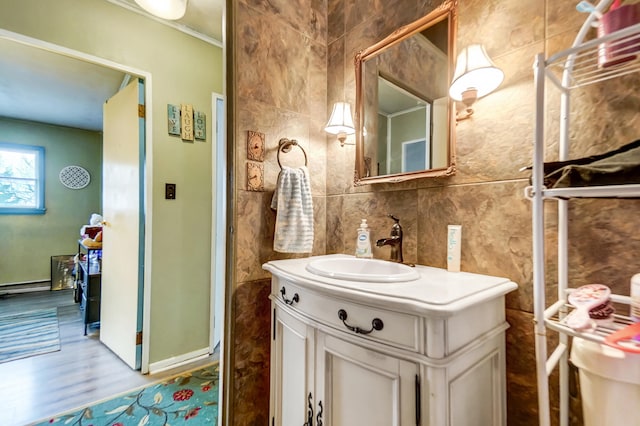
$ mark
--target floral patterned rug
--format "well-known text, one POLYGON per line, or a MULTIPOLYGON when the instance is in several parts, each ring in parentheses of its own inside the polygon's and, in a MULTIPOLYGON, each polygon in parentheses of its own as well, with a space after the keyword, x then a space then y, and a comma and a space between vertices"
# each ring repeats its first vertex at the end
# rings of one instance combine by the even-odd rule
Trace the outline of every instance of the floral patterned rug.
POLYGON ((217 363, 200 369, 184 373, 158 383, 152 384, 82 408, 55 416, 33 424, 38 426, 49 425, 107 426, 157 426, 167 426, 186 425, 193 426, 217 424, 219 383, 219 365, 217 363))

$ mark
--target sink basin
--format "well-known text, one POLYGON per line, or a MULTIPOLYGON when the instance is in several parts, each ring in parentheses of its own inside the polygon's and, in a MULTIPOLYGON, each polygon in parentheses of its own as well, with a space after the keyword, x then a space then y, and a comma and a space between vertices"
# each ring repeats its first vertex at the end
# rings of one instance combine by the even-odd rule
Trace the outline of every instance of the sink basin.
POLYGON ((314 274, 330 278, 345 280, 378 283, 386 283, 405 282, 415 280, 420 277, 419 273, 413 268, 407 265, 381 260, 373 259, 351 258, 326 258, 311 261, 306 267, 306 270, 314 274))

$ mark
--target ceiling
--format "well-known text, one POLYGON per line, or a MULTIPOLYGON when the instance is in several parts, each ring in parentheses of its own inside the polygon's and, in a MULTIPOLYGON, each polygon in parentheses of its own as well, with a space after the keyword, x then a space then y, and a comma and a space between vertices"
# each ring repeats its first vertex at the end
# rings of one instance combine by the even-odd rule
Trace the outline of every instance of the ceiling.
POLYGON ((379 103, 378 107, 378 111, 383 114, 388 116, 403 112, 409 111, 421 106, 424 107, 426 102, 379 76, 378 81, 378 99, 379 103))
MULTIPOLYGON (((126 78, 125 74, 116 70, 54 53, 5 38, 0 35, 0 116, 96 131, 102 130, 102 104, 119 90, 126 78)), ((223 0, 189 0, 185 17, 177 21, 165 21, 151 16, 142 11, 133 0, 105 0, 112 3, 189 33, 213 44, 222 45, 223 0)))
POLYGON ((105 0, 112 3, 145 15, 161 22, 170 23, 177 27, 182 27, 187 30, 197 33, 216 41, 221 45, 223 25, 224 0, 188 0, 186 12, 183 18, 175 21, 167 21, 153 17, 145 12, 144 13, 134 0, 105 0))

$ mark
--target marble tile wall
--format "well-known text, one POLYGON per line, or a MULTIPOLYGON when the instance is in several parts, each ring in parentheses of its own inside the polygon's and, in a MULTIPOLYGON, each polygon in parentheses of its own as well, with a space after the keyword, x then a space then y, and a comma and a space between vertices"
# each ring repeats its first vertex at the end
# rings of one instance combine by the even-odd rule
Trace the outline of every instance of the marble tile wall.
MULTIPOLYGON (((235 283, 232 296, 234 329, 232 338, 234 357, 232 364, 234 379, 231 402, 233 424, 243 426, 269 424, 269 393, 270 303, 269 299, 270 277, 260 266, 269 260, 303 255, 280 254, 273 251, 273 237, 276 214, 269 208, 280 168, 277 161, 278 141, 282 138, 296 139, 307 154, 314 208, 314 222, 315 236, 313 254, 325 254, 326 211, 325 207, 326 135, 323 130, 327 118, 326 47, 327 10, 324 0, 239 0, 235 2, 234 34, 235 54, 233 83, 235 103, 235 200, 235 283), (264 192, 246 191, 246 139, 248 130, 265 133, 264 192)), ((282 165, 296 167, 305 164, 300 148, 295 147, 288 153, 280 155, 282 165)))
MULTIPOLYGON (((386 236, 392 223, 384 216, 391 212, 401 218, 405 237, 404 256, 408 261, 442 267, 446 266, 445 236, 447 224, 462 224, 462 270, 509 277, 521 286, 507 297, 507 313, 511 328, 507 334, 508 425, 537 425, 537 410, 533 324, 531 207, 522 194, 530 176, 518 170, 531 163, 535 105, 532 66, 536 53, 550 54, 570 46, 585 16, 575 11, 575 1, 525 0, 459 0, 457 49, 472 43, 483 43, 490 56, 505 73, 505 80, 499 90, 476 103, 474 117, 458 124, 456 129, 458 173, 450 178, 420 180, 393 185, 372 185, 354 188, 350 183, 352 163, 346 160, 327 164, 327 253, 353 252, 355 231, 361 217, 369 220, 373 239, 386 236)), ((619 200, 585 200, 572 203, 570 210, 570 279, 572 283, 604 282, 620 293, 628 294, 629 278, 638 271, 638 262, 634 258, 640 247, 640 241, 634 234, 640 226, 639 201, 619 200)), ((354 100, 353 54, 397 27, 425 14, 436 2, 404 0, 402 9, 393 1, 347 2, 329 0, 328 98, 354 100), (344 15, 333 18, 344 3, 344 15)), ((622 78, 606 87, 594 86, 573 93, 572 126, 572 156, 581 156, 604 152, 640 138, 640 94, 629 87, 639 87, 639 76, 622 78)), ((558 92, 548 89, 547 158, 554 159, 557 154, 558 92)), ((556 267, 555 206, 550 201, 546 212, 550 225, 546 239, 549 263, 546 273, 551 284, 555 282, 556 267)), ((579 404, 573 402, 572 424, 580 424, 579 404)), ((374 256, 383 258, 389 254, 384 248, 375 248, 374 256)), ((555 285, 550 284, 547 292, 552 299, 555 285)), ((551 389, 552 401, 557 400, 557 389, 551 389)), ((353 153, 348 151, 343 154, 351 160, 353 153)), ((557 417, 557 406, 553 404, 553 415, 557 417)))
MULTIPOLYGON (((316 229, 313 254, 350 253, 355 249, 355 232, 361 218, 368 218, 374 239, 386 236, 391 226, 387 212, 400 216, 405 236, 404 254, 406 261, 445 267, 445 227, 452 223, 463 224, 462 270, 509 277, 521 286, 507 297, 507 315, 511 328, 507 333, 508 425, 531 425, 537 423, 532 311, 531 217, 530 204, 522 195, 530 177, 519 169, 531 163, 535 103, 531 68, 537 52, 548 54, 570 46, 585 16, 575 11, 575 0, 459 0, 458 49, 473 42, 483 43, 492 58, 507 76, 499 90, 475 104, 473 117, 456 125, 458 174, 449 178, 424 179, 396 184, 353 186, 354 147, 342 147, 322 130, 334 101, 355 102, 353 58, 356 52, 432 9, 438 0, 238 0, 233 24, 235 29, 236 165, 236 280, 234 296, 234 425, 264 425, 268 410, 268 376, 269 326, 268 275, 260 267, 267 260, 292 256, 275 253, 271 248, 275 214, 268 208, 277 176, 277 141, 282 137, 298 139, 309 155, 316 229), (249 129, 266 133, 265 192, 245 191, 246 133, 249 129)), ((640 227, 640 201, 586 200, 570 204, 570 233, 571 281, 577 283, 601 282, 610 284, 617 293, 628 293, 629 278, 639 270, 635 255, 640 252, 640 240, 634 235, 640 227)), ((640 87, 638 75, 624 78, 607 87, 593 86, 575 93, 572 112, 572 154, 579 156, 602 152, 638 138, 640 94, 628 87, 640 87)), ((550 88, 546 131, 549 160, 557 153, 558 94, 550 88)), ((547 234, 549 281, 554 283, 555 266, 554 204, 549 201, 546 213, 551 224, 547 234)), ((386 258, 388 248, 374 248, 374 257, 386 258)), ((580 424, 576 413, 571 424, 580 424)), ((286 161, 300 161, 292 154, 286 161)))

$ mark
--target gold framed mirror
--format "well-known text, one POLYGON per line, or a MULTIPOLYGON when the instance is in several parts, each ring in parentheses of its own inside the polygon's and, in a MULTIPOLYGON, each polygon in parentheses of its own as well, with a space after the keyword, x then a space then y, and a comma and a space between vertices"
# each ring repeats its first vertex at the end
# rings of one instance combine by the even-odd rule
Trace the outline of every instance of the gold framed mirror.
POLYGON ((455 132, 454 105, 448 94, 455 58, 455 45, 457 22, 457 0, 444 0, 438 7, 418 20, 398 29, 379 42, 358 52, 355 58, 356 86, 356 106, 355 110, 356 138, 355 184, 394 183, 416 178, 449 176, 455 173, 455 132))

